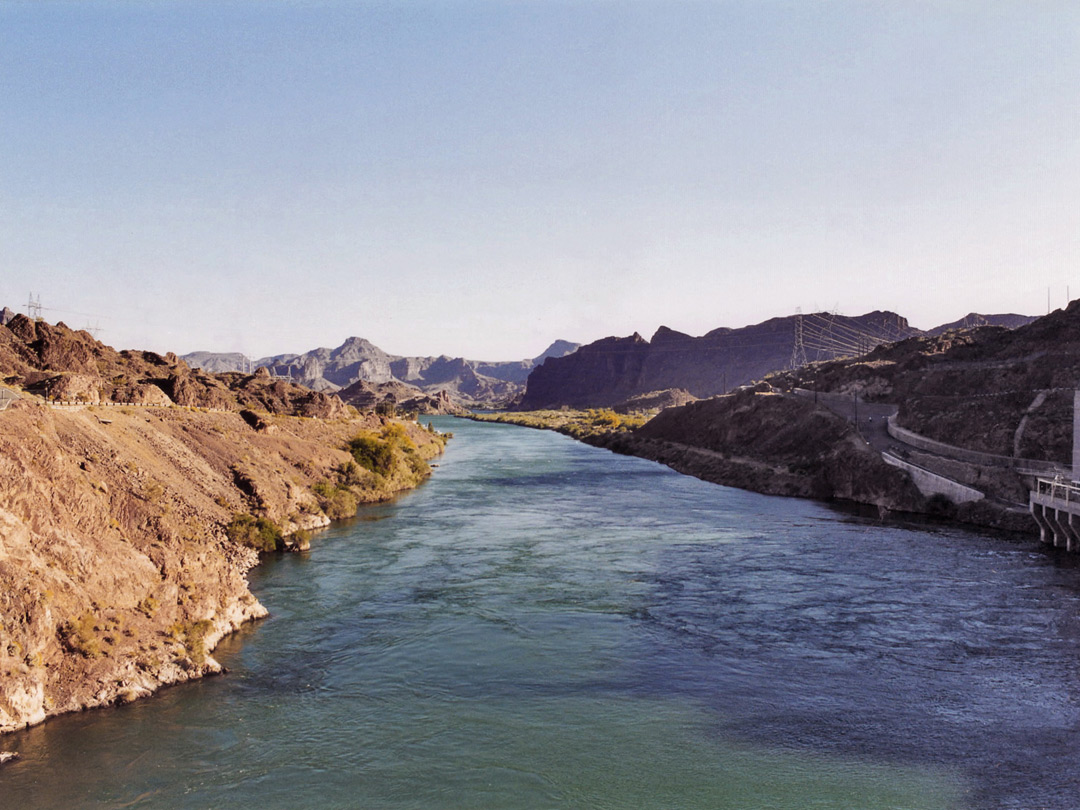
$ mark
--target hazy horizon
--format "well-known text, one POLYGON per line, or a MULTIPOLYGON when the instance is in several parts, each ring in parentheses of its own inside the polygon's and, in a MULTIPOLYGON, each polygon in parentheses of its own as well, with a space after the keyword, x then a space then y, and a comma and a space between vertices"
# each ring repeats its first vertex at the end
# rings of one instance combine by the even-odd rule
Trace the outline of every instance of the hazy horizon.
POLYGON ((28 294, 40 295, 46 319, 99 328, 98 339, 117 348, 244 353, 255 358, 332 346, 357 335, 394 354, 505 360, 535 357, 557 338, 583 343, 667 327, 694 335, 802 312, 892 310, 924 330, 974 312, 1042 315, 1080 288, 1080 6, 1066 2, 869 3, 856 0, 574 1, 416 0, 412 2, 111 0, 0 2, 0 304, 25 313, 28 294))

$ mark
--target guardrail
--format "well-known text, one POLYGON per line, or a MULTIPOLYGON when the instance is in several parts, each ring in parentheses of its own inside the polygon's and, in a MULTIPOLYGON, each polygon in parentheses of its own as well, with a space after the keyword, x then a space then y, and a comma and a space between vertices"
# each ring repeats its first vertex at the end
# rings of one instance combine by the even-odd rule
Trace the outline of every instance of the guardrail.
POLYGON ((1023 473, 1034 474, 1071 475, 1071 466, 1055 462, 999 455, 970 450, 934 440, 911 431, 896 424, 896 417, 892 416, 887 421, 889 435, 901 442, 915 448, 956 460, 985 466, 1009 468, 1023 473))
POLYGON ((1057 478, 1053 479, 1038 478, 1036 483, 1035 494, 1068 504, 1072 503, 1080 504, 1080 485, 1057 478))
POLYGON ((16 392, 6 388, 0 387, 0 410, 4 409, 12 402, 20 398, 20 395, 16 392))

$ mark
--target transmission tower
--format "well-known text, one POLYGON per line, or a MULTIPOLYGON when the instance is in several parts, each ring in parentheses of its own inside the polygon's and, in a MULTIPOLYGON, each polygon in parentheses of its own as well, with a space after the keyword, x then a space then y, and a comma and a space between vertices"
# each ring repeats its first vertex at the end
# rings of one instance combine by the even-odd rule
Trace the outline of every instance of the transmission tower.
POLYGON ((807 364, 807 360, 804 342, 803 319, 802 311, 797 311, 795 322, 795 337, 790 365, 791 369, 795 370, 804 366, 807 364))
POLYGON ((28 317, 35 321, 42 321, 42 307, 40 299, 40 294, 35 298, 34 293, 30 292, 27 308, 28 317))

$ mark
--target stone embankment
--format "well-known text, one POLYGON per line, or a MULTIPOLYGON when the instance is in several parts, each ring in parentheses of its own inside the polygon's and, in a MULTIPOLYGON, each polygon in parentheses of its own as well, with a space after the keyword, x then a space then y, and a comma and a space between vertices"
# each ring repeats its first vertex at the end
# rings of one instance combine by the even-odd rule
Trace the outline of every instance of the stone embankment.
MULTIPOLYGON (((378 478, 353 464, 344 444, 360 432, 385 430, 390 423, 379 417, 323 419, 139 407, 52 409, 37 401, 18 399, 0 412, 0 732, 22 728, 61 713, 137 699, 169 684, 221 671, 211 654, 219 638, 267 612, 247 588, 246 573, 260 559, 257 553, 228 539, 225 529, 238 514, 264 517, 288 531, 329 523, 329 501, 318 492, 334 494, 333 509, 388 497, 395 486, 412 486, 418 478, 378 478), (349 492, 336 485, 348 478, 349 492)), ((443 448, 439 438, 411 424, 393 428, 396 436, 408 435, 414 455, 431 458, 443 448)))

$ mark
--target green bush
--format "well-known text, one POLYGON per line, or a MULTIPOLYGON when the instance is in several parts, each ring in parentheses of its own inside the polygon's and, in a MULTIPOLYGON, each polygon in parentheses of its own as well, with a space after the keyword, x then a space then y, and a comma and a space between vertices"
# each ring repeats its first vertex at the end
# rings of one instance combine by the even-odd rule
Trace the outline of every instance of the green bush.
POLYGON ((194 662, 199 665, 205 663, 206 658, 205 637, 214 626, 210 620, 204 619, 185 623, 176 623, 170 629, 173 636, 183 645, 194 662))
POLYGON ((262 552, 268 552, 277 550, 282 547, 283 536, 281 530, 273 520, 265 517, 255 517, 249 514, 236 514, 226 528, 226 533, 230 540, 240 545, 250 547, 262 552))
POLYGON ((325 499, 321 504, 324 512, 330 519, 335 520, 352 517, 356 514, 358 507, 358 500, 352 492, 346 489, 336 489, 330 497, 325 499))
POLYGON ((415 450, 416 446, 408 434, 404 426, 399 423, 391 423, 384 426, 379 436, 392 447, 398 447, 404 450, 415 450))
POLYGON ((321 480, 312 485, 312 492, 321 499, 332 497, 337 488, 335 485, 325 480, 321 480))
POLYGON ((348 442, 347 448, 359 466, 380 475, 389 475, 394 465, 393 449, 390 443, 373 437, 357 436, 348 442))
POLYGON ((359 485, 363 481, 359 465, 353 460, 341 464, 336 469, 341 485, 349 487, 359 485))
POLYGON ((590 418, 593 425, 607 427, 617 427, 621 421, 619 415, 610 409, 590 409, 587 413, 588 418, 590 418))
POLYGON ((319 481, 311 487, 319 502, 320 507, 326 516, 333 520, 337 520, 354 516, 358 508, 358 499, 347 485, 334 485, 327 481, 319 481))
POLYGON ((416 452, 406 454, 406 456, 409 466, 414 475, 421 478, 427 475, 431 471, 426 462, 416 452))
POLYGON ((96 633, 96 617, 91 611, 86 611, 75 620, 63 624, 60 628, 60 634, 64 641, 70 649, 86 658, 96 658, 102 653, 96 633))

